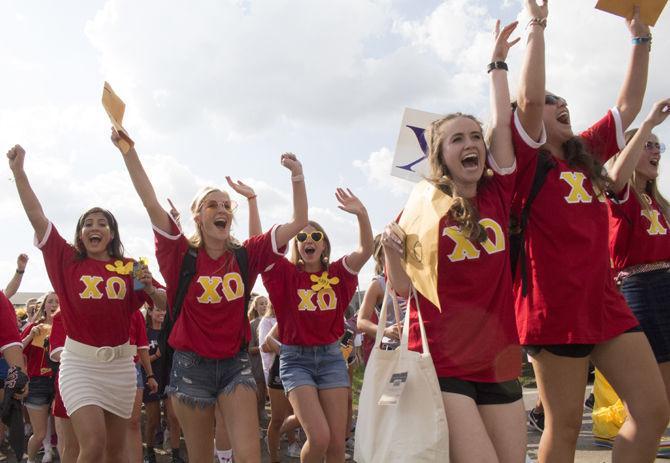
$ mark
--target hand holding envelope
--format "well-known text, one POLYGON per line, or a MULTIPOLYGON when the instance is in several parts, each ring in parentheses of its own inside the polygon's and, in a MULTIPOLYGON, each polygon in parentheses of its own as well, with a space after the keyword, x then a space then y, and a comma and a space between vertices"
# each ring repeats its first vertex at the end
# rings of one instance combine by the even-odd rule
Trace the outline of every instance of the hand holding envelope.
POLYGON ((668 0, 597 0, 596 8, 625 18, 629 20, 633 18, 635 7, 639 6, 639 17, 643 23, 649 26, 654 26, 666 4, 668 0))
POLYGON ((437 189, 430 181, 422 180, 414 188, 406 204, 398 224, 405 236, 405 253, 403 261, 404 269, 416 289, 434 305, 441 310, 440 303, 437 292, 437 276, 438 248, 440 233, 440 221, 447 213, 454 199, 437 189))
POLYGON ((107 113, 114 128, 112 136, 112 140, 119 148, 125 155, 134 144, 125 130, 122 125, 125 108, 125 104, 115 93, 108 82, 105 82, 103 87, 102 102, 103 106, 107 113))

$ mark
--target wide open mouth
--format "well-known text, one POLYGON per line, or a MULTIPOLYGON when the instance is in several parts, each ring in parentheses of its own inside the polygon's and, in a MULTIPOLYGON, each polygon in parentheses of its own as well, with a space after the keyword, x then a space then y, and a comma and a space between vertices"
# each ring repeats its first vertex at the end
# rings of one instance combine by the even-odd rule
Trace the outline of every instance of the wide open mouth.
POLYGON ((468 153, 461 159, 461 163, 465 169, 470 170, 474 170, 478 169, 480 162, 479 157, 477 153, 468 153))

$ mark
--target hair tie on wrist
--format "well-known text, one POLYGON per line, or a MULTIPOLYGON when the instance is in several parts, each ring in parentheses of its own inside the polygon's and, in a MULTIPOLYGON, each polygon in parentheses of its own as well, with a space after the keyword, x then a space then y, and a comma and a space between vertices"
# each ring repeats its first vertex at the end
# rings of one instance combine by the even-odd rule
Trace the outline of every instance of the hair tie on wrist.
POLYGON ((504 71, 508 71, 508 67, 505 61, 495 61, 490 63, 487 66, 487 73, 489 73, 495 69, 504 70, 504 71))
POLYGON ((25 272, 25 270, 22 270, 16 269, 16 273, 19 274, 24 274, 25 272))
POLYGON ((651 49, 652 40, 652 36, 650 32, 650 34, 646 36, 638 36, 632 37, 631 41, 633 45, 641 45, 648 44, 650 49, 651 49))
POLYGON ((526 28, 528 28, 534 25, 537 25, 545 29, 547 25, 547 18, 541 18, 535 17, 530 20, 527 25, 526 28))

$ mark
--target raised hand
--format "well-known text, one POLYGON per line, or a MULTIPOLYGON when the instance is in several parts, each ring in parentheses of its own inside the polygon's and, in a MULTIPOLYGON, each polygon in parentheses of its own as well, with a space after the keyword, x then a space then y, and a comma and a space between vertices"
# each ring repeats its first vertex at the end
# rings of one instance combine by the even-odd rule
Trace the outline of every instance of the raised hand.
POLYGON ((29 258, 27 254, 20 254, 17 259, 17 270, 22 271, 24 271, 27 265, 29 258))
POLYGON ((247 185, 241 181, 233 181, 230 176, 226 176, 226 181, 227 179, 228 184, 234 191, 248 199, 250 199, 256 196, 255 192, 251 186, 247 185))
POLYGON ((492 61, 505 61, 507 57, 510 48, 520 41, 520 37, 513 40, 514 41, 509 41, 509 37, 514 31, 518 25, 517 21, 510 23, 501 30, 500 27, 500 20, 497 20, 494 29, 494 44, 492 54, 492 61))
POLYGON ((348 189, 337 188, 335 194, 336 198, 340 204, 338 207, 342 210, 355 215, 362 215, 368 213, 365 207, 359 199, 348 189))
POLYGON ((531 17, 532 18, 542 19, 546 19, 548 15, 548 0, 541 0, 541 5, 538 5, 537 0, 525 0, 526 9, 531 17))
POLYGON ((13 147, 7 152, 7 157, 9 161, 9 167, 13 172, 20 171, 23 169, 24 162, 26 151, 18 144, 13 147))
POLYGON ((670 99, 664 99, 654 104, 652 109, 646 119, 655 126, 659 125, 666 120, 666 119, 670 114, 670 99))
POLYGON ((650 35, 650 30, 649 26, 644 23, 640 18, 640 7, 636 5, 634 8, 633 16, 629 19, 625 19, 630 32, 633 37, 646 37, 650 35))
POLYGON ((134 142, 127 134, 118 132, 113 126, 111 129, 111 140, 112 142, 122 154, 125 154, 124 150, 122 146, 120 146, 120 141, 123 140, 130 145, 131 150, 134 146, 134 142))
POLYGON ((291 171, 292 175, 302 175, 302 166, 296 155, 288 152, 281 155, 281 164, 285 167, 291 171))

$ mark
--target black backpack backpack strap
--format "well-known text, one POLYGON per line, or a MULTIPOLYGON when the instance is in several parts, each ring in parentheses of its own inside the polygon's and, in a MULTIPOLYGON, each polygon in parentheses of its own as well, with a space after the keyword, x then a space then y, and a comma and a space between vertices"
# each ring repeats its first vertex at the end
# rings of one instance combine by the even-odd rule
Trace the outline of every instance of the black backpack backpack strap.
POLYGON ((515 274, 517 262, 520 264, 520 269, 522 285, 522 295, 527 296, 527 286, 528 282, 526 257, 525 250, 525 232, 530 214, 530 210, 533 203, 546 180, 548 173, 556 165, 549 153, 543 151, 539 151, 534 177, 528 197, 522 209, 517 222, 517 229, 512 232, 510 238, 512 275, 515 274))
POLYGON ((169 383, 169 375, 172 365, 172 360, 174 351, 168 343, 168 339, 181 311, 183 302, 191 282, 196 272, 196 262, 198 249, 189 247, 188 251, 184 256, 180 270, 175 299, 171 307, 168 308, 158 339, 158 345, 161 355, 159 359, 159 365, 162 383, 159 380, 159 384, 166 385, 169 383))
POLYGON ((248 254, 246 248, 243 246, 232 249, 240 271, 240 273, 244 287, 244 319, 242 329, 242 340, 241 350, 247 350, 248 346, 248 341, 246 338, 246 326, 248 322, 248 312, 251 294, 251 286, 249 281, 248 266, 248 254))

